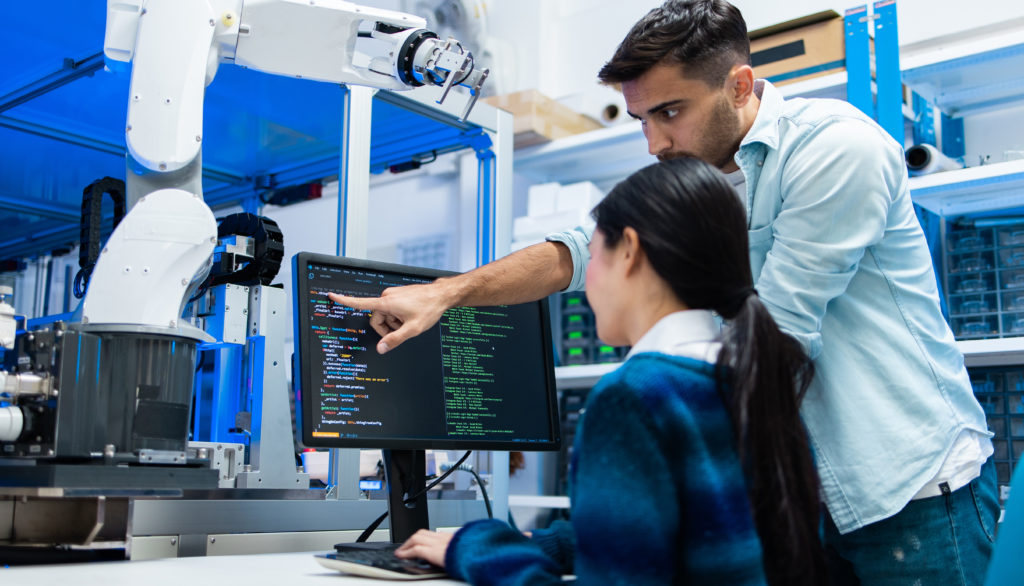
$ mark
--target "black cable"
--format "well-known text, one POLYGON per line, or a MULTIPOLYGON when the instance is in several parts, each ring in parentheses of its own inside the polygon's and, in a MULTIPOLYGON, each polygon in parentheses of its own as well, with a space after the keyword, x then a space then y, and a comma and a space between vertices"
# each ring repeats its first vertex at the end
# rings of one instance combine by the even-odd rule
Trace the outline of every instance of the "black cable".
POLYGON ((468 79, 475 69, 475 61, 471 57, 469 71, 457 82, 452 85, 460 85, 468 79))
POLYGON ((480 476, 473 468, 467 469, 475 478, 480 488, 489 519, 493 519, 493 514, 491 504, 483 482, 480 476))
POLYGON ((81 268, 76 274, 73 285, 73 293, 76 298, 81 299, 85 294, 87 290, 89 280, 95 264, 89 264, 81 268))
MULTIPOLYGON (((423 489, 414 495, 403 500, 403 504, 410 504, 445 479, 452 473, 468 458, 472 451, 468 450, 458 461, 454 466, 437 478, 423 489)), ((357 543, 365 542, 376 529, 388 516, 388 511, 385 511, 364 530, 356 540, 357 543)), ((388 486, 389 492, 392 488, 388 486)))

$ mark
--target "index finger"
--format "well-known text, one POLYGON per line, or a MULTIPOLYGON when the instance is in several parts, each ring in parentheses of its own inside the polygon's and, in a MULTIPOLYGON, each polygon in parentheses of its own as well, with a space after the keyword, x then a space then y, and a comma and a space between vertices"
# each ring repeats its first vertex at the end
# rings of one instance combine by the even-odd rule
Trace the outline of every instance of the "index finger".
POLYGON ((354 297, 332 293, 328 293, 328 296, 333 302, 361 310, 376 310, 378 306, 379 297, 354 297))

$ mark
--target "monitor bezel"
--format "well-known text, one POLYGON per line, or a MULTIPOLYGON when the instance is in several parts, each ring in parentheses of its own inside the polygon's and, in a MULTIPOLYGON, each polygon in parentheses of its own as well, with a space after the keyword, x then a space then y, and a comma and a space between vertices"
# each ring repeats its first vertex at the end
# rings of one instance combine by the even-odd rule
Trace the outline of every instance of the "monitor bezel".
POLYGON ((306 252, 299 252, 292 257, 293 283, 293 313, 295 358, 292 376, 294 388, 296 425, 300 442, 307 448, 341 448, 415 450, 431 449, 446 450, 531 451, 558 451, 561 446, 560 422, 558 412, 557 390, 554 373, 554 353, 549 304, 547 298, 532 303, 538 304, 541 332, 546 348, 542 353, 545 382, 547 390, 549 441, 537 441, 482 440, 467 438, 454 439, 402 438, 383 439, 373 438, 334 438, 312 437, 310 427, 303 423, 312 420, 312 402, 307 395, 312 393, 311 370, 301 366, 309 363, 309 348, 305 346, 302 333, 310 328, 310 319, 306 312, 299 311, 301 301, 308 297, 309 285, 308 272, 303 268, 310 262, 336 266, 401 274, 432 279, 460 274, 455 272, 396 264, 386 262, 306 252))

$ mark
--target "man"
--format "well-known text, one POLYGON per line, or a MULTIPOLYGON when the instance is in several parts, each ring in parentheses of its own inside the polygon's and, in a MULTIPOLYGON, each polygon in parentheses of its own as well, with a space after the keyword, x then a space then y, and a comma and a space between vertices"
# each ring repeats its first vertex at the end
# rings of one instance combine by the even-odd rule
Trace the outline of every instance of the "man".
MULTIPOLYGON (((689 153, 715 165, 728 176, 747 205, 752 269, 760 297, 780 326, 802 344, 818 371, 801 409, 814 448, 828 515, 826 533, 836 583, 887 584, 979 584, 983 581, 998 512, 991 443, 983 412, 974 398, 963 359, 941 314, 930 254, 910 200, 902 147, 848 103, 829 100, 785 100, 771 84, 753 78, 745 23, 738 10, 722 0, 670 0, 637 23, 599 74, 603 83, 620 83, 630 114, 641 121, 651 153, 663 159, 689 153)), ((377 350, 384 352, 434 324, 449 306, 524 302, 561 290, 582 288, 590 234, 579 228, 465 274, 431 284, 389 290, 378 300, 334 300, 374 311, 373 324, 384 335, 377 350)))

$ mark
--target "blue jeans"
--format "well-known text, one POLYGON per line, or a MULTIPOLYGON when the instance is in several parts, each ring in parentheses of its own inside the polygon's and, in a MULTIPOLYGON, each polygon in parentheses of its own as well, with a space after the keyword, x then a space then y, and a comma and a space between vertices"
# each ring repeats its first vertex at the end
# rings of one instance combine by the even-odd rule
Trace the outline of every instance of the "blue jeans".
POLYGON ((893 586, 912 585, 927 586, 982 585, 994 542, 999 510, 995 466, 990 458, 982 468, 980 476, 967 485, 951 493, 912 501, 894 516, 841 536, 826 514, 825 539, 833 585, 893 586))

